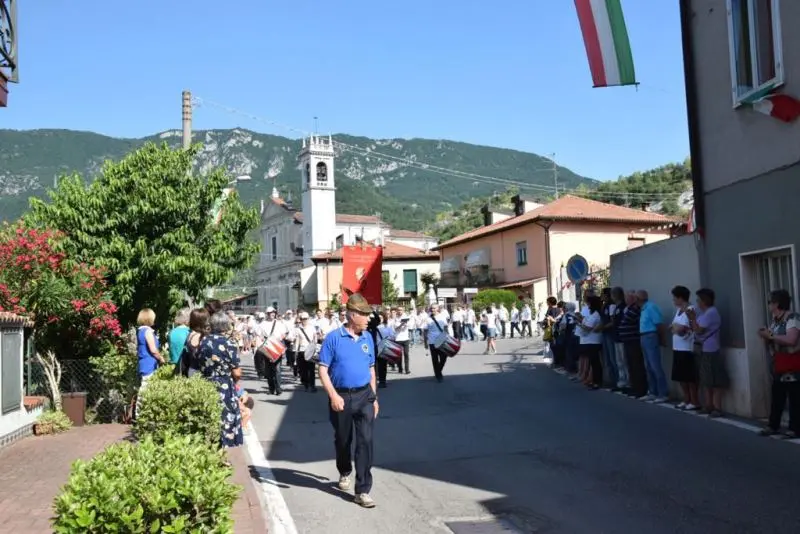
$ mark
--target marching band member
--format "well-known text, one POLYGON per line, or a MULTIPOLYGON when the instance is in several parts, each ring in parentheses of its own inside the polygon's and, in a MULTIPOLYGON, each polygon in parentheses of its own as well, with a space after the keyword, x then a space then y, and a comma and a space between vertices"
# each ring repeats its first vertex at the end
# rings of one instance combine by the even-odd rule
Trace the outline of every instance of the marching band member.
MULTIPOLYGON (((277 311, 271 306, 267 308, 266 320, 261 323, 261 332, 265 342, 269 340, 274 340, 283 343, 288 333, 285 323, 281 320, 277 319, 277 311)), ((270 361, 267 357, 265 364, 266 377, 270 394, 281 395, 282 391, 281 382, 281 369, 282 357, 274 361, 270 361)))
POLYGON ((316 367, 317 352, 316 331, 307 312, 301 311, 298 315, 299 324, 294 327, 290 334, 294 344, 296 354, 297 366, 301 383, 304 387, 306 391, 316 392, 317 390, 315 383, 316 379, 315 375, 316 367))
POLYGON ((433 303, 430 308, 431 309, 428 321, 427 330, 427 341, 429 348, 435 376, 437 381, 441 383, 443 380, 443 369, 448 357, 447 355, 439 351, 435 344, 443 334, 447 335, 448 329, 447 317, 441 310, 439 304, 433 303))
POLYGON ((410 365, 409 361, 410 345, 410 317, 406 314, 403 307, 396 308, 396 314, 391 324, 395 333, 394 340, 403 347, 403 359, 399 362, 398 366, 400 374, 410 374, 410 365))

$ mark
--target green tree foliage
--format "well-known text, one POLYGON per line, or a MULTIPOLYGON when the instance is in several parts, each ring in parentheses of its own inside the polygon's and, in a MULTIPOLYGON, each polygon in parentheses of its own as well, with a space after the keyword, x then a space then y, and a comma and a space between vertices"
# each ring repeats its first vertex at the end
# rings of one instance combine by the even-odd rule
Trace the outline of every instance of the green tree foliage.
POLYGON ((477 311, 482 310, 493 304, 499 305, 503 304, 509 309, 518 305, 518 299, 517 295, 514 291, 501 289, 484 289, 479 291, 471 301, 473 309, 477 311))
POLYGON ((399 296, 397 288, 389 272, 385 271, 382 274, 382 301, 383 305, 391 305, 396 304, 399 296))
POLYGON ((690 160, 686 159, 683 163, 673 163, 661 166, 654 169, 642 172, 636 172, 629 176, 621 177, 615 181, 602 182, 595 189, 590 189, 582 185, 576 189, 575 194, 603 202, 638 208, 645 204, 649 205, 660 201, 659 212, 669 215, 676 215, 684 213, 677 202, 677 196, 691 189, 692 181, 690 160))
POLYGON ((484 220, 481 210, 483 206, 488 204, 492 209, 504 211, 513 211, 512 197, 519 194, 517 188, 510 188, 505 191, 486 197, 475 197, 465 202, 456 209, 437 214, 436 221, 426 228, 427 232, 436 237, 442 242, 484 225, 484 220))
POLYGON ((248 233, 259 223, 257 211, 243 207, 234 191, 223 201, 220 220, 216 224, 209 214, 223 196, 222 191, 230 180, 222 169, 215 169, 203 177, 191 172, 193 158, 199 147, 184 151, 149 143, 117 162, 106 162, 100 176, 90 184, 77 174, 63 178, 47 200, 32 199, 27 219, 30 224, 63 231, 66 237, 62 244, 67 255, 102 268, 114 300, 119 306, 119 316, 124 325, 132 325, 140 308, 149 307, 155 310, 162 331, 170 326, 171 312, 181 304, 184 294, 197 299, 207 287, 221 284, 252 260, 259 245, 246 240, 248 233))

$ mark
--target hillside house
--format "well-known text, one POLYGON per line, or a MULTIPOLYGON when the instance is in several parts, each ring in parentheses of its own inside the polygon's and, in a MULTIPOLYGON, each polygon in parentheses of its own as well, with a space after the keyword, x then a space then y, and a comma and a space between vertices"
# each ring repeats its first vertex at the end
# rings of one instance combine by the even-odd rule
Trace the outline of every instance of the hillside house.
POLYGON ((610 254, 674 236, 679 228, 672 219, 663 215, 599 202, 566 194, 559 199, 544 205, 520 196, 514 198, 513 213, 493 212, 488 206, 483 209, 484 225, 440 244, 436 249, 440 254, 440 287, 454 289, 459 300, 476 289, 489 287, 514 289, 538 303, 543 302, 548 295, 562 295, 568 292, 567 281, 562 272, 564 264, 575 254, 580 254, 591 264, 603 269, 608 267, 610 254))

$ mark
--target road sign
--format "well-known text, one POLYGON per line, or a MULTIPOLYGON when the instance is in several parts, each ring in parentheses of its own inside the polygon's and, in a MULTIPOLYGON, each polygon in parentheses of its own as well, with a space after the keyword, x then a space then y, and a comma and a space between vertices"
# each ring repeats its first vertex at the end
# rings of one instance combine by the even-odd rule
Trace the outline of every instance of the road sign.
POLYGON ((569 280, 574 284, 582 282, 589 274, 589 265, 586 259, 579 255, 573 255, 568 261, 566 265, 566 273, 569 280))

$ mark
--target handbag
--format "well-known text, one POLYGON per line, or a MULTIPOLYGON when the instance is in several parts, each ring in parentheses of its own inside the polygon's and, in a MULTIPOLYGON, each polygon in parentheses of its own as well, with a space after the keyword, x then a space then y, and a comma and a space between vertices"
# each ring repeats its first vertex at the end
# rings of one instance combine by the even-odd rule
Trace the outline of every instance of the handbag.
POLYGON ((544 342, 551 342, 553 339, 552 327, 553 326, 549 325, 544 328, 543 334, 543 338, 542 338, 544 342))

